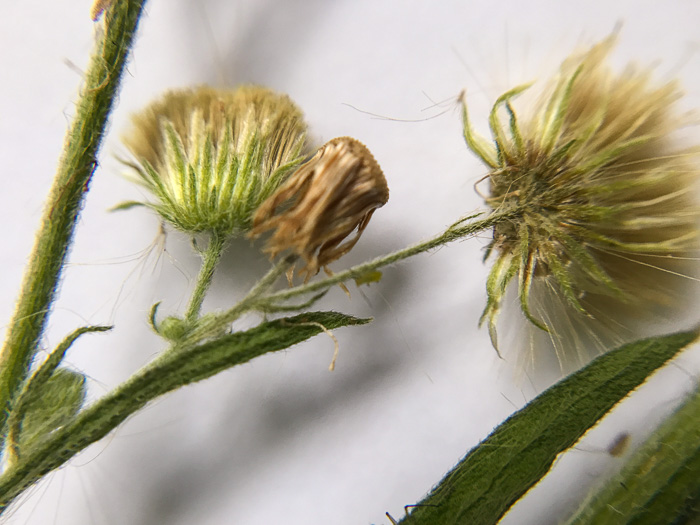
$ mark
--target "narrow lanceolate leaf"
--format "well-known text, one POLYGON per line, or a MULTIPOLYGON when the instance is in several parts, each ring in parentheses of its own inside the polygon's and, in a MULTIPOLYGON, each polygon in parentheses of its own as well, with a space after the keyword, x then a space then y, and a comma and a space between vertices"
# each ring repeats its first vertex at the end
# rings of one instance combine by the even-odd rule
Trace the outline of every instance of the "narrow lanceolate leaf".
POLYGON ((258 356, 287 348, 318 334, 325 328, 329 330, 345 326, 367 324, 371 319, 358 318, 335 312, 311 312, 264 323, 248 331, 230 334, 199 346, 189 351, 178 352, 174 358, 166 355, 153 367, 154 373, 151 380, 154 384, 139 390, 140 394, 155 397, 183 385, 202 380, 233 366, 244 363, 258 356), (192 354, 198 355, 193 359, 192 354))
POLYGON ((558 454, 569 448, 617 403, 638 386, 652 373, 698 337, 698 330, 644 340, 625 345, 600 357, 583 369, 550 388, 504 422, 483 442, 469 453, 401 523, 408 525, 495 524, 508 509, 549 471, 558 454))
POLYGON ((662 424, 639 449, 629 458, 620 474, 614 477, 587 500, 576 515, 569 521, 569 525, 607 524, 644 525, 656 525, 690 523, 697 523, 700 516, 700 388, 696 390, 684 404, 662 424))
POLYGON ((366 324, 371 319, 362 319, 334 312, 311 312, 263 323, 249 330, 226 335, 197 346, 173 347, 133 376, 126 382, 93 404, 79 412, 70 422, 54 431, 49 438, 34 447, 15 464, 0 476, 0 514, 25 489, 49 472, 59 467, 81 450, 106 435, 128 417, 154 399, 179 387, 205 379, 233 366, 245 363, 258 356, 290 347, 324 331, 344 326, 366 324))

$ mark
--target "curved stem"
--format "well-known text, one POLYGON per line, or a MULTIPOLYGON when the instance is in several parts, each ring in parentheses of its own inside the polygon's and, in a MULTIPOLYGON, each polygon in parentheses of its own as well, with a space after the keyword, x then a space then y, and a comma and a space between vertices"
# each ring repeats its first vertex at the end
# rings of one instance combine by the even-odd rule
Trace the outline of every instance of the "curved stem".
POLYGON ((267 295, 264 295, 279 277, 293 264, 295 257, 290 256, 282 260, 237 304, 226 312, 200 320, 196 328, 183 339, 182 343, 193 344, 224 331, 244 313, 256 310, 274 310, 275 306, 294 297, 329 288, 339 283, 356 278, 375 270, 456 240, 463 239, 492 227, 499 222, 505 221, 517 214, 520 210, 515 209, 505 212, 494 212, 481 219, 469 222, 481 214, 469 216, 452 225, 442 233, 432 238, 361 264, 318 281, 267 295))
MULTIPOLYGON (((54 299, 69 246, 72 241, 75 227, 91 177, 97 165, 97 156, 109 114, 113 106, 124 68, 145 0, 121 0, 107 10, 103 35, 97 42, 87 71, 73 122, 67 133, 64 149, 49 197, 44 209, 40 227, 25 275, 15 313, 9 325, 5 343, 0 356, 0 429, 4 428, 13 401, 26 377, 54 299)), ((5 432, 0 432, 0 446, 4 441, 5 432)))
POLYGON ((192 323, 198 319, 204 298, 211 284, 216 267, 222 255, 225 244, 225 237, 217 233, 213 233, 209 239, 209 243, 206 249, 202 254, 202 263, 195 287, 188 306, 185 316, 186 321, 192 323))
POLYGON ((507 220, 516 214, 518 210, 512 210, 507 212, 494 212, 482 219, 471 222, 466 222, 479 215, 470 216, 452 225, 444 232, 432 238, 383 256, 378 257, 370 261, 360 264, 321 280, 266 296, 263 300, 267 303, 274 303, 287 300, 297 296, 328 288, 336 284, 357 278, 367 273, 392 264, 451 242, 465 238, 485 230, 502 221, 507 220))

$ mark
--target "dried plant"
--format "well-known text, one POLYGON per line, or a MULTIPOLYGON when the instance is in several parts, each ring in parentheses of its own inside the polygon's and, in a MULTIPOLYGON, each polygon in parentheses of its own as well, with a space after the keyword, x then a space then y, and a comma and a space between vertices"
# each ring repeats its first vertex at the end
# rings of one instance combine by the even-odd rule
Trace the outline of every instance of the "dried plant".
POLYGON ((260 206, 255 215, 252 232, 248 235, 254 238, 269 230, 274 230, 264 249, 272 258, 287 250, 302 258, 305 264, 299 271, 306 274, 306 281, 324 267, 346 254, 359 239, 375 210, 388 202, 389 192, 386 180, 381 169, 369 150, 362 143, 350 137, 340 137, 330 141, 321 148, 311 160, 302 166, 260 206), (356 234, 349 240, 345 240, 354 230, 356 234))

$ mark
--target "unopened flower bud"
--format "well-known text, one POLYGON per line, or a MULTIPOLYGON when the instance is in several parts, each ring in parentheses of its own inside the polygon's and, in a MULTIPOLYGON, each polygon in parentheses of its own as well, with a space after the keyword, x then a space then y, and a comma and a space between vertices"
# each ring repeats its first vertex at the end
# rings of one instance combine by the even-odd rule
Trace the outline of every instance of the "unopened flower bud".
POLYGON ((251 228, 253 214, 258 207, 303 160, 306 128, 301 112, 288 97, 258 86, 244 86, 233 90, 221 90, 205 87, 170 92, 133 117, 133 130, 123 139, 134 160, 126 163, 137 173, 140 182, 153 193, 157 201, 153 203, 127 203, 124 207, 135 204, 142 204, 155 210, 167 221, 179 229, 188 233, 208 232, 226 236, 246 232, 251 228))

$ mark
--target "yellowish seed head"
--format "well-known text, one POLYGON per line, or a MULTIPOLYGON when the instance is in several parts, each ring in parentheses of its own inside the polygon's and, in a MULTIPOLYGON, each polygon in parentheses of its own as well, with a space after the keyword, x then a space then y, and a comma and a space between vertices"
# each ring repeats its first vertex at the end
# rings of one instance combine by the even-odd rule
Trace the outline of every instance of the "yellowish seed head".
POLYGON ((481 322, 487 322, 493 342, 496 346, 496 322, 509 283, 516 279, 521 310, 532 325, 549 334, 564 370, 586 363, 591 354, 582 346, 603 346, 636 337, 632 325, 657 321, 660 312, 672 317, 679 307, 678 296, 685 284, 683 277, 696 273, 699 225, 697 150, 679 148, 674 134, 685 123, 674 107, 681 94, 676 83, 655 84, 649 71, 630 66, 619 74, 613 73, 605 61, 615 41, 612 36, 586 52, 566 60, 530 118, 521 121, 510 102, 530 86, 520 86, 499 97, 489 119, 493 143, 477 135, 471 128, 465 103, 463 109, 466 143, 489 166, 487 204, 496 211, 514 210, 516 218, 496 225, 487 253, 496 259, 487 283, 488 301, 481 322))

